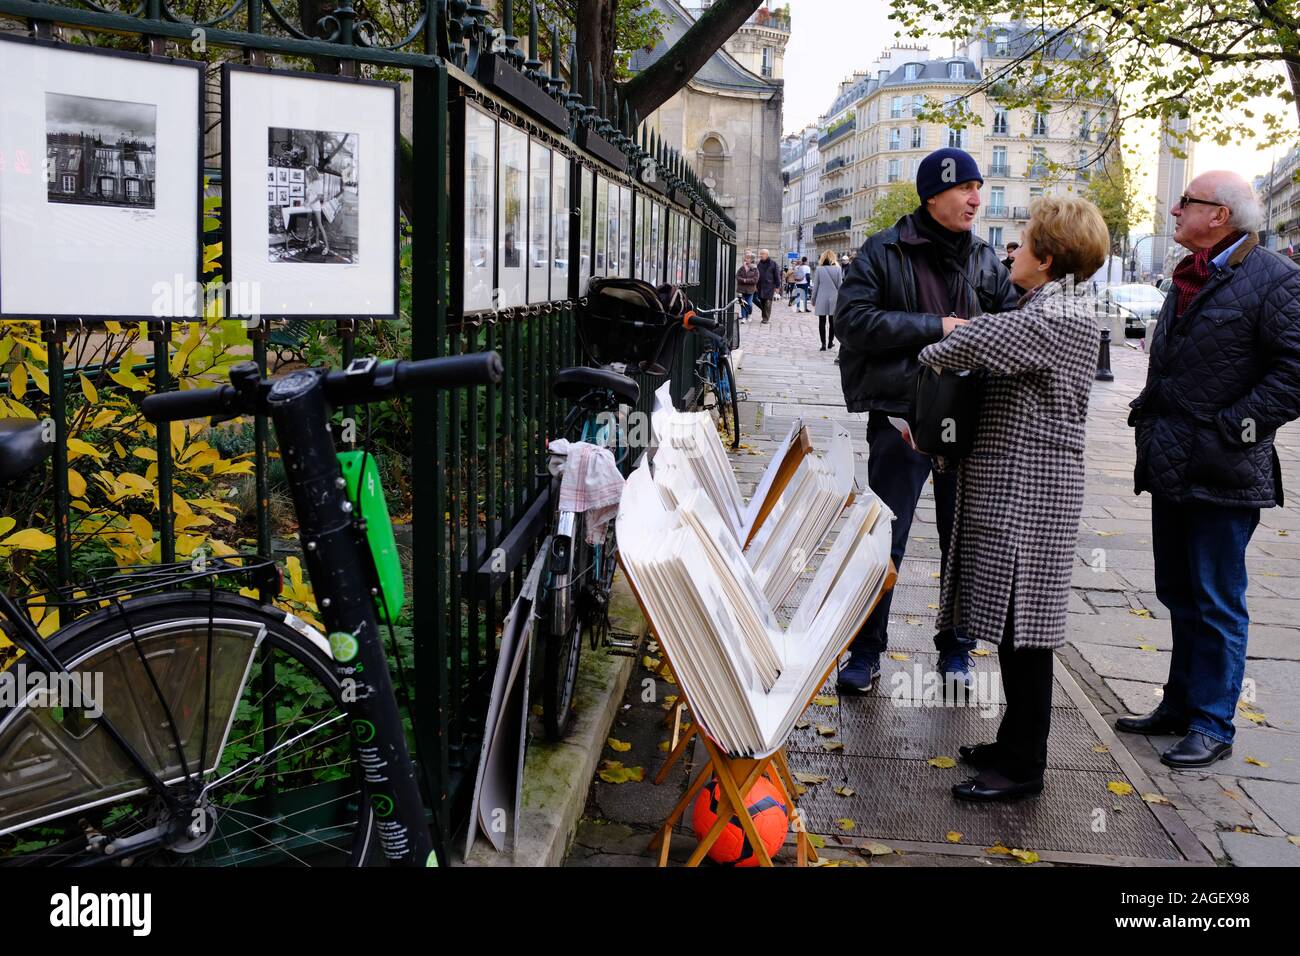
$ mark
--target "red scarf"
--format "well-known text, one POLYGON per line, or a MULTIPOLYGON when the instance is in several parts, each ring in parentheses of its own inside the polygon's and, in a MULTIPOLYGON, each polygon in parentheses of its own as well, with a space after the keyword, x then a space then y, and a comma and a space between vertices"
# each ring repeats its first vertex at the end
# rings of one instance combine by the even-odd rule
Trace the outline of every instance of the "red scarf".
POLYGON ((1172 283, 1178 294, 1176 305, 1176 317, 1181 317, 1188 306, 1204 287, 1213 273, 1210 261, 1244 236, 1245 232, 1236 232, 1224 238, 1211 249, 1198 251, 1185 257, 1178 263, 1172 278, 1172 283))

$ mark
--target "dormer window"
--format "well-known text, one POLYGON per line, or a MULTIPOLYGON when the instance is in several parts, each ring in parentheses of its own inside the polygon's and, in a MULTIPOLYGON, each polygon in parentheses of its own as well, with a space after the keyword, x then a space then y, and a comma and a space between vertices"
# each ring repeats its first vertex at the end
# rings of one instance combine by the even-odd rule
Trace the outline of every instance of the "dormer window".
POLYGON ((905 80, 909 81, 913 81, 917 79, 919 75, 921 67, 920 64, 911 63, 905 66, 905 80))
POLYGON ((1000 33, 996 35, 994 45, 994 55, 1000 57, 1009 55, 1009 35, 1005 33, 1000 33))
POLYGON ((951 62, 948 66, 948 75, 950 80, 960 80, 964 79, 964 64, 960 62, 951 62))

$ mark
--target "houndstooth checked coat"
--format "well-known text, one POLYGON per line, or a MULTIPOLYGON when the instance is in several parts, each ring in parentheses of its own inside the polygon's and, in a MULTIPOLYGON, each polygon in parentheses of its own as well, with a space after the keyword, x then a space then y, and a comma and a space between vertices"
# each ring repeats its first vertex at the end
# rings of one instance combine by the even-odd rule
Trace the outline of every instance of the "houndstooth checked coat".
POLYGON ((959 463, 956 513, 942 586, 939 628, 961 627, 970 637, 999 644, 1011 611, 1015 647, 1054 648, 1064 643, 1075 544, 1084 496, 1085 424, 1091 384, 1095 374, 1098 337, 1092 296, 1053 280, 1022 301, 1020 310, 980 316, 920 352, 920 361, 935 368, 985 370, 986 378, 977 434, 970 454, 959 463))

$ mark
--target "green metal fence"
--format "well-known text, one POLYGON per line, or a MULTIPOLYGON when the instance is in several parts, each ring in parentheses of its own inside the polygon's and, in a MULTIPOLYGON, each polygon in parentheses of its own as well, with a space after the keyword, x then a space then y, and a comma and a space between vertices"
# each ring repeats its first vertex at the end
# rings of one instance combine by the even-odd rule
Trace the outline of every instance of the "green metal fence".
MULTIPOLYGON (((618 104, 618 95, 563 76, 560 38, 552 30, 550 67, 540 61, 537 24, 527 42, 487 23, 487 8, 464 0, 431 0, 407 6, 409 22, 384 26, 362 20, 348 0, 342 0, 309 32, 273 0, 239 0, 198 20, 163 0, 110 4, 0 0, 0 29, 76 44, 135 39, 152 57, 191 57, 201 37, 209 69, 226 59, 274 68, 307 63, 354 77, 399 70, 413 106, 411 157, 404 184, 410 191, 410 358, 496 349, 503 356, 507 377, 501 388, 413 398, 410 413, 412 573, 417 732, 433 789, 433 811, 444 834, 455 828, 476 760, 495 655, 495 637, 544 532, 544 449, 566 412, 548 388, 554 370, 584 361, 573 315, 589 274, 627 274, 685 285, 698 308, 717 309, 734 298, 735 228, 680 157, 618 104), (492 301, 487 308, 465 308, 467 264, 480 265, 467 243, 464 115, 467 104, 556 157, 568 163, 567 249, 557 241, 546 262, 553 274, 546 295, 508 304, 501 285, 502 263, 496 256, 492 301), (632 200, 616 231, 600 240, 596 197, 582 191, 587 179, 632 200), (654 227, 656 215, 682 225, 681 233, 654 227)), ((40 321, 48 357, 49 407, 57 437, 47 518, 56 542, 56 583, 61 590, 73 586, 73 533, 68 482, 68 402, 78 341, 103 331, 95 321, 51 316, 40 321)), ((310 322, 249 321, 253 359, 266 370, 269 343, 330 339, 346 362, 353 353, 359 323, 345 315, 310 322)), ((158 503, 153 519, 163 562, 176 558, 172 488, 173 450, 167 435, 156 442, 158 503)), ((254 422, 257 551, 273 553, 267 421, 254 422)), ((153 390, 169 389, 168 365, 186 331, 185 323, 162 321, 151 324, 153 390)), ((690 387, 694 344, 689 338, 673 378, 676 399, 690 387)), ((642 377, 642 411, 662 379, 642 377)), ((569 77, 575 73, 576 53, 569 44, 569 77)), ((504 23, 513 23, 512 3, 506 0, 504 23)), ((213 169, 214 190, 227 171, 213 169)))

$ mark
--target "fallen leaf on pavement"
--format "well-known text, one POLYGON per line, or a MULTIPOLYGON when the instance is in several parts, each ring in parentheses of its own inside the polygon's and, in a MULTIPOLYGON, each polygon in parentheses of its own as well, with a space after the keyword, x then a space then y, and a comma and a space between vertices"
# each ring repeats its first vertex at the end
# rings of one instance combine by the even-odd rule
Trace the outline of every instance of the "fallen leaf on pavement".
POLYGON ((813 704, 818 706, 833 707, 838 705, 838 697, 827 695, 819 695, 813 699, 813 704))
POLYGON ((1137 609, 1130 608, 1129 613, 1142 618, 1151 618, 1151 611, 1145 608, 1137 609))
POLYGON ((612 737, 606 739, 608 744, 613 750, 620 752, 626 752, 631 749, 631 743, 622 741, 612 737))
POLYGON ((869 852, 872 856, 883 855, 888 855, 894 853, 894 849, 882 843, 876 842, 869 842, 860 848, 864 851, 869 852))
POLYGON ((1270 766, 1268 762, 1261 761, 1253 757, 1248 756, 1244 758, 1246 763, 1264 768, 1268 768, 1270 766))
POLYGON ((800 783, 812 786, 824 783, 828 778, 827 776, 801 772, 796 772, 794 775, 796 780, 800 783))
POLYGON ((817 725, 817 732, 819 736, 833 736, 836 732, 836 728, 829 725, 817 725))
POLYGON ((994 845, 985 849, 984 853, 991 855, 1011 855, 1011 850, 1000 843, 995 843, 994 845))
POLYGON ((1118 796, 1124 796, 1134 793, 1134 788, 1126 782, 1112 781, 1107 782, 1107 790, 1112 793, 1118 796))
POLYGON ((984 648, 977 648, 979 649, 971 650, 971 654, 975 656, 986 657, 990 655, 990 651, 984 648))
POLYGON ((1103 744, 1093 745, 1092 750, 1097 753, 1106 753, 1110 752, 1108 746, 1103 744))
POLYGON ((625 767, 618 761, 604 760, 598 770, 599 777, 605 782, 613 784, 620 784, 628 782, 640 782, 644 780, 645 772, 644 767, 625 767))
POLYGON ((941 769, 950 769, 956 766, 956 761, 949 756, 941 755, 928 759, 927 763, 932 766, 941 769))
POLYGON ((926 605, 930 609, 938 610, 940 605, 931 603, 926 605))
POLYGON ((951 831, 946 834, 946 840, 951 843, 955 844, 960 843, 963 837, 963 833, 956 831, 951 831))
POLYGON ((794 729, 807 729, 810 725, 810 721, 806 719, 797 721, 794 725, 794 729))
POLYGON ((1300 835, 1288 835, 1287 840, 1295 845, 1300 846, 1300 835))
POLYGON ((834 792, 838 795, 844 797, 852 797, 856 792, 849 786, 846 785, 834 788, 834 792))
POLYGON ((893 660, 898 661, 906 661, 910 659, 909 654, 895 652, 891 652, 888 656, 893 660))
POLYGON ((1139 650, 1148 652, 1157 651, 1157 647, 1153 645, 1145 644, 1137 646, 1139 650))
POLYGON ((856 825, 852 819, 846 818, 841 818, 836 821, 836 826, 843 831, 846 832, 853 830, 856 825))
POLYGON ((830 751, 842 750, 844 745, 841 741, 827 740, 823 740, 821 743, 825 750, 830 751))
POLYGON ((807 839, 810 845, 818 849, 823 849, 825 846, 825 839, 819 835, 811 833, 807 833, 807 839))
POLYGON ((1171 805, 1170 801, 1162 795, 1155 793, 1144 793, 1141 798, 1148 803, 1158 805, 1171 805))
POLYGON ((643 656, 642 664, 645 668, 651 670, 657 670, 662 662, 658 659, 648 656, 643 656))
POLYGON ((1036 852, 1020 849, 1012 849, 1011 855, 1022 863, 1029 864, 1039 862, 1040 858, 1036 852))

